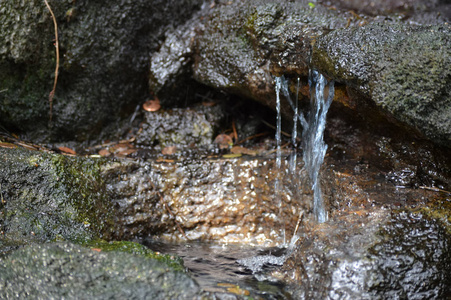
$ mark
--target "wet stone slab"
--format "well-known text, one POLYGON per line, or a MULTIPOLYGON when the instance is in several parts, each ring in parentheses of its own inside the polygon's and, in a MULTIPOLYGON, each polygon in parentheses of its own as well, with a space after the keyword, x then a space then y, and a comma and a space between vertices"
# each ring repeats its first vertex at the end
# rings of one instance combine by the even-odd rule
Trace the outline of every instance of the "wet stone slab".
MULTIPOLYGON (((306 178, 297 174, 293 176, 286 173, 285 164, 282 172, 277 170, 274 157, 247 158, 226 159, 222 158, 197 160, 184 160, 173 162, 151 162, 121 161, 111 165, 103 171, 109 179, 107 188, 112 198, 111 202, 115 217, 114 225, 109 231, 114 238, 126 239, 151 235, 159 235, 171 240, 214 240, 224 242, 234 242, 275 245, 283 242, 283 231, 293 232, 300 210, 310 210, 311 194, 306 178), (280 180, 282 188, 279 193, 280 202, 274 189, 276 180, 280 180)), ((297 171, 303 166, 299 163, 297 171)))

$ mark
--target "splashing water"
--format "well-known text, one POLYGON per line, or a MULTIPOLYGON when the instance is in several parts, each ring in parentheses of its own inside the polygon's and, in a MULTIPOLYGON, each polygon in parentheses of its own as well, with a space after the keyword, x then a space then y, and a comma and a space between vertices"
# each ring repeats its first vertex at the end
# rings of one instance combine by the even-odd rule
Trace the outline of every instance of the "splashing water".
POLYGON ((319 178, 319 172, 326 153, 327 147, 323 139, 326 122, 326 116, 334 96, 334 81, 327 82, 327 80, 322 74, 312 69, 309 74, 310 98, 310 111, 308 115, 307 126, 303 126, 302 141, 304 152, 304 160, 306 169, 312 182, 312 188, 314 193, 313 210, 318 222, 322 223, 326 221, 328 217, 324 205, 319 178))

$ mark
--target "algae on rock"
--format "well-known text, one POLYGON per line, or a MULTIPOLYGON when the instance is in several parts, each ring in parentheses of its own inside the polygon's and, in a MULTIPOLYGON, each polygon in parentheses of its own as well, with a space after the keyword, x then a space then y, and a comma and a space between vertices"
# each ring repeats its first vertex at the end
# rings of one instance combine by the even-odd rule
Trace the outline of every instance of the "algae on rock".
POLYGON ((0 218, 1 230, 4 234, 3 238, 26 242, 31 241, 42 242, 60 240, 84 241, 101 235, 102 230, 109 219, 109 213, 105 201, 105 194, 103 180, 100 173, 101 160, 78 158, 19 149, 0 149, 0 180, 4 202, 1 206, 1 214, 0 218))
POLYGON ((165 263, 143 256, 121 252, 96 251, 69 243, 48 243, 40 245, 29 245, 0 258, 0 293, 1 297, 38 298, 58 298, 111 299, 192 299, 201 293, 198 284, 185 273, 171 269, 165 263))

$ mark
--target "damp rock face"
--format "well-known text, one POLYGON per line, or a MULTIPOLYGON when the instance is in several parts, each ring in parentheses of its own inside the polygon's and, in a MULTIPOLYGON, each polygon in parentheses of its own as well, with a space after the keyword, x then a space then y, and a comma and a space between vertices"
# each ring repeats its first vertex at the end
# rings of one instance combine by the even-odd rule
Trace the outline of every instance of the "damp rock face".
POLYGON ((241 158, 237 159, 188 159, 170 163, 164 162, 122 162, 111 165, 103 171, 107 179, 107 188, 111 201, 111 208, 114 212, 114 221, 111 228, 103 235, 109 239, 117 240, 151 236, 161 236, 170 240, 210 240, 226 242, 244 242, 248 243, 274 245, 282 241, 281 229, 294 230, 300 209, 309 210, 311 197, 306 181, 299 178, 294 179, 276 170, 274 159, 262 158, 241 158), (275 180, 279 175, 284 187, 281 193, 281 209, 275 195, 274 188, 275 180))
POLYGON ((98 132, 104 125, 120 117, 121 112, 133 110, 137 103, 145 100, 148 96, 147 73, 149 57, 158 48, 167 30, 184 22, 204 2, 199 0, 169 1, 156 0, 150 1, 86 1, 48 1, 55 14, 59 30, 60 66, 57 86, 54 100, 52 132, 47 129, 49 118, 49 94, 53 86, 55 64, 54 29, 52 19, 43 1, 10 1, 2 3, 0 19, 0 98, 0 122, 4 126, 30 133, 36 138, 43 139, 49 135, 57 140, 74 138, 85 139, 94 132, 98 132))
POLYGON ((2 203, 0 205, 1 212, 0 219, 0 225, 2 233, 2 246, 20 244, 29 240, 42 242, 62 239, 84 241, 97 236, 104 225, 108 223, 108 213, 104 201, 104 191, 103 180, 100 176, 100 161, 82 158, 71 158, 60 155, 48 154, 42 152, 16 149, 1 149, 0 151, 0 178, 2 203))
MULTIPOLYGON (((406 15, 407 21, 388 16, 357 16, 347 11, 338 11, 318 3, 313 7, 306 1, 289 2, 269 1, 236 1, 216 5, 201 18, 193 19, 170 34, 160 50, 152 59, 150 69, 151 75, 150 84, 157 91, 170 97, 168 90, 175 79, 192 78, 203 84, 256 100, 270 107, 275 107, 275 97, 273 77, 283 75, 301 79, 300 101, 306 103, 308 96, 306 92, 308 69, 315 68, 351 90, 341 86, 337 87, 336 102, 353 100, 355 109, 366 107, 368 102, 375 105, 376 109, 389 120, 415 128, 424 136, 441 145, 450 145, 450 75, 447 66, 450 62, 449 26, 445 15, 436 15, 434 21, 412 19, 419 12, 427 12, 431 9, 439 10, 441 3, 435 2, 430 6, 421 8, 419 3, 415 1, 408 3, 413 12, 406 15)), ((282 112, 287 118, 291 118, 292 112, 288 104, 283 101, 282 112)), ((398 9, 396 3, 389 2, 386 12, 398 9)), ((361 110, 371 118, 375 110, 361 110)))
POLYGON ((204 14, 202 18, 196 17, 170 34, 162 47, 151 60, 150 73, 150 86, 169 97, 168 89, 172 87, 174 80, 183 81, 185 77, 191 77, 203 84, 256 100, 274 108, 275 102, 271 71, 280 73, 287 70, 306 76, 308 72, 308 59, 313 38, 328 29, 345 27, 348 15, 340 16, 322 6, 313 9, 308 5, 308 1, 293 3, 277 1, 233 1, 226 4, 218 4, 204 14), (288 48, 292 50, 283 52, 288 54, 279 54, 288 48))
POLYGON ((386 25, 375 24, 357 28, 353 28, 337 30, 318 38, 313 49, 312 61, 313 65, 338 81, 345 83, 370 99, 379 107, 393 115, 397 119, 417 129, 432 140, 445 145, 451 145, 451 70, 447 67, 451 62, 451 27, 447 25, 434 26, 386 25))
POLYGON ((53 298, 120 299, 192 299, 200 295, 200 289, 196 282, 183 272, 173 270, 164 263, 144 257, 122 252, 100 252, 68 243, 49 243, 41 245, 28 245, 1 258, 0 284, 2 297, 11 298, 53 298))
POLYGON ((282 268, 286 280, 296 280, 291 289, 294 297, 298 299, 318 298, 331 299, 377 299, 398 298, 421 299, 427 298, 438 299, 446 298, 451 290, 449 268, 451 263, 450 248, 451 237, 441 223, 417 212, 406 212, 390 213, 379 211, 364 216, 349 215, 331 221, 326 225, 314 232, 315 239, 306 238, 282 268), (344 220, 347 224, 346 229, 338 224, 344 220))
POLYGON ((216 131, 220 124, 224 116, 223 112, 219 106, 209 107, 200 106, 192 109, 179 109, 175 108, 170 110, 162 110, 155 112, 150 112, 146 113, 146 120, 143 126, 143 130, 137 137, 137 143, 141 146, 153 146, 158 145, 162 148, 168 146, 184 147, 189 146, 201 147, 211 145, 216 131))

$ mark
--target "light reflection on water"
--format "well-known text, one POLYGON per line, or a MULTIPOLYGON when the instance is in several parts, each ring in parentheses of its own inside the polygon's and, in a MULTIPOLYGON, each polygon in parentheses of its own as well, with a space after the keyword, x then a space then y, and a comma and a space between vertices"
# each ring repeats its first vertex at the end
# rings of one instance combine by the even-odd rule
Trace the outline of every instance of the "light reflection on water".
POLYGON ((287 299, 291 298, 283 291, 284 285, 268 276, 262 281, 257 280, 251 271, 247 270, 237 262, 237 260, 278 251, 277 248, 259 248, 240 245, 225 245, 206 243, 195 243, 195 242, 180 244, 165 243, 154 241, 149 239, 141 242, 152 250, 165 254, 175 254, 181 257, 184 261, 185 266, 189 271, 190 275, 196 280, 202 289, 207 292, 218 293, 228 293, 243 296, 255 297, 258 299, 287 299))

